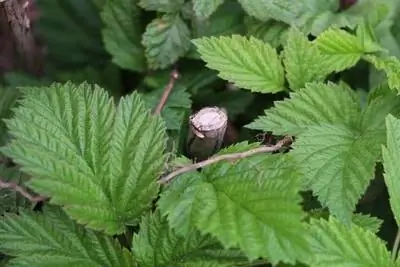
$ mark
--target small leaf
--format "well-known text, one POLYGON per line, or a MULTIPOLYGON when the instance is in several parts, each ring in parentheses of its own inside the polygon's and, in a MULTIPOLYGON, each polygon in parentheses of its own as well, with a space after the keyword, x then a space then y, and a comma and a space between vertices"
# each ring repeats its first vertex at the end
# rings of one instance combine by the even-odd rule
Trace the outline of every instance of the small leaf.
POLYGON ((275 101, 275 107, 266 110, 265 115, 260 117, 245 127, 266 131, 273 131, 275 134, 282 135, 288 134, 295 135, 299 134, 308 128, 314 125, 328 124, 346 124, 351 125, 358 120, 360 109, 357 103, 356 95, 347 87, 343 85, 338 85, 331 83, 326 84, 320 83, 309 83, 304 88, 294 93, 290 93, 290 98, 282 101, 275 101))
MULTIPOLYGON (((302 221, 304 215, 300 205, 298 176, 292 165, 291 159, 277 155, 263 155, 245 159, 239 160, 234 163, 220 163, 204 168, 201 173, 194 172, 185 174, 176 178, 162 194, 159 203, 160 211, 168 216, 171 227, 181 235, 186 235, 195 227, 204 233, 208 233, 218 238, 221 243, 227 248, 238 247, 251 259, 266 257, 271 263, 275 264, 279 261, 293 263, 303 255, 307 255, 307 243, 305 239, 302 221)), ((226 153, 243 151, 256 147, 252 145, 238 144, 219 153, 226 153)))
POLYGON ((285 66, 286 74, 291 89, 294 90, 304 87, 306 83, 317 81, 321 81, 329 74, 330 70, 325 64, 325 58, 319 51, 317 47, 313 43, 308 41, 306 37, 296 28, 291 28, 288 34, 287 42, 284 48, 283 55, 283 61, 285 66))
POLYGON ((138 4, 140 7, 148 11, 155 11, 169 13, 173 13, 177 12, 183 7, 185 0, 140 0, 138 4))
POLYGON ((358 213, 353 215, 352 222, 356 225, 364 229, 376 234, 378 233, 383 222, 382 220, 376 217, 371 216, 368 214, 362 214, 358 213))
POLYGON ((20 211, 20 215, 6 215, 4 219, 0 220, 0 251, 12 256, 17 256, 9 262, 9 266, 28 266, 33 267, 54 266, 67 267, 71 266, 82 267, 113 267, 117 266, 124 267, 132 267, 136 266, 132 256, 129 251, 123 248, 112 238, 102 234, 89 230, 82 226, 77 224, 58 208, 45 206, 43 213, 35 212, 20 211))
POLYGON ((122 68, 135 71, 143 71, 145 67, 144 49, 141 43, 141 33, 138 8, 132 0, 107 0, 101 14, 102 20, 105 26, 102 31, 103 41, 106 49, 113 57, 113 62, 122 68))
POLYGON ((146 30, 142 37, 142 43, 145 48, 146 58, 150 68, 155 69, 162 69, 174 63, 188 51, 190 47, 190 32, 188 27, 179 15, 165 15, 160 18, 155 19, 151 23, 147 25, 146 30))
POLYGON ((234 34, 232 37, 205 37, 195 40, 194 43, 198 49, 202 59, 207 63, 207 67, 219 71, 219 77, 235 83, 236 86, 255 92, 268 93, 275 93, 285 89, 284 85, 285 81, 284 76, 284 71, 279 57, 275 49, 268 44, 253 37, 248 38, 234 34))
POLYGON ((312 249, 313 259, 311 266, 320 267, 331 267, 342 266, 355 267, 359 266, 372 267, 380 266, 395 267, 395 263, 391 261, 390 256, 383 241, 381 240, 373 233, 353 224, 349 226, 344 225, 332 217, 328 221, 321 219, 318 220, 312 219, 310 230, 310 241, 312 249))
POLYGON ((314 41, 318 48, 321 53, 328 56, 325 59, 327 65, 331 65, 331 70, 334 71, 339 72, 354 66, 361 58, 364 53, 376 52, 381 50, 371 46, 366 46, 360 39, 344 30, 335 28, 330 28, 319 35, 315 41, 314 41))
POLYGON ((400 225, 400 180, 398 179, 400 176, 400 167, 398 163, 400 159, 400 155, 399 151, 400 147, 400 120, 389 114, 386 119, 387 137, 387 146, 382 148, 383 158, 383 163, 385 172, 384 175, 385 182, 388 189, 389 195, 390 205, 397 223, 397 225, 400 225))
POLYGON ((382 58, 372 55, 365 55, 363 58, 368 61, 374 65, 376 69, 384 71, 387 77, 389 86, 392 90, 396 90, 399 94, 400 92, 400 77, 398 74, 400 71, 400 62, 396 57, 392 56, 384 58, 382 58))
POLYGON ((197 17, 205 19, 207 18, 216 11, 219 6, 223 4, 225 0, 193 0, 193 9, 197 17))
POLYGON ((184 267, 191 266, 218 267, 231 266, 241 261, 246 262, 246 258, 237 250, 224 250, 216 240, 207 235, 201 235, 197 230, 193 229, 188 235, 183 237, 176 234, 174 230, 170 228, 167 219, 161 216, 158 210, 153 214, 149 214, 142 219, 139 233, 134 235, 132 242, 132 252, 139 264, 144 267, 159 266, 169 266, 184 267))

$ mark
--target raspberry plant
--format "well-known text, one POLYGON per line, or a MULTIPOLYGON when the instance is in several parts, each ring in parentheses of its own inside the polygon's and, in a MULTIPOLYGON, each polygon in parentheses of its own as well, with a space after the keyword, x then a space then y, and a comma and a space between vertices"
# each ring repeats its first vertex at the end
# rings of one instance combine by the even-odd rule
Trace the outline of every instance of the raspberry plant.
POLYGON ((39 78, 16 72, 4 74, 0 111, 3 119, 1 127, 1 151, 4 161, 0 169, 0 240, 1 264, 8 266, 194 266, 210 267, 225 266, 400 266, 398 254, 400 215, 400 97, 400 70, 397 14, 397 1, 344 1, 180 0, 107 0, 78 2, 71 0, 42 0, 37 3, 41 16, 36 26, 48 49, 46 76, 39 78), (187 119, 191 112, 206 104, 226 107, 232 125, 227 135, 237 132, 235 138, 199 168, 185 154, 184 145, 188 130, 187 119), (361 208, 388 200, 389 216, 382 217, 361 208), (274 145, 256 141, 254 135, 270 131, 279 142, 274 145), (370 190, 379 187, 372 182, 380 180, 388 190, 369 200, 370 190), (270 153, 254 153, 264 146, 271 146, 270 153), (167 97, 158 113, 156 108, 166 93, 167 97), (175 72, 167 82, 171 67, 175 72), (225 155, 231 155, 231 160, 223 160, 225 155), (177 168, 183 171, 171 176, 177 168), (161 180, 170 174, 170 181, 161 180))

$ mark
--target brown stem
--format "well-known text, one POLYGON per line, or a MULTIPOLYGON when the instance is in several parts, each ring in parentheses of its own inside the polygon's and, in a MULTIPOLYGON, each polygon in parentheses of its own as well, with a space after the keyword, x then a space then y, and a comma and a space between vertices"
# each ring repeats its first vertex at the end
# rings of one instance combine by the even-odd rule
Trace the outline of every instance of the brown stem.
POLYGON ((291 144, 292 140, 291 136, 286 136, 276 144, 272 146, 263 146, 253 149, 247 151, 229 154, 225 154, 216 156, 200 162, 182 167, 172 172, 159 180, 159 183, 166 184, 177 176, 187 172, 193 171, 200 168, 217 163, 218 162, 226 160, 234 160, 246 158, 257 154, 270 152, 274 152, 280 150, 283 146, 291 144))
POLYGON ((159 102, 157 106, 153 112, 153 115, 157 115, 160 114, 167 101, 170 94, 174 86, 176 81, 179 77, 179 74, 177 70, 175 69, 171 72, 169 81, 167 85, 165 86, 164 91, 159 102))
POLYGON ((48 197, 40 196, 33 196, 22 187, 16 183, 14 182, 7 182, 0 180, 0 188, 9 189, 10 189, 19 193, 30 201, 35 203, 46 200, 47 198, 48 197))

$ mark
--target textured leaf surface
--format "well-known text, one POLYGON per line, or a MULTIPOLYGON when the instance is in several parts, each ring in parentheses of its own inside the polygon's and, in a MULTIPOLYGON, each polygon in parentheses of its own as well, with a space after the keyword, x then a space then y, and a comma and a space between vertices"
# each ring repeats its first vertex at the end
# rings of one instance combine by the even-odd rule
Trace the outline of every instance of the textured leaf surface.
POLYGON ((323 205, 328 207, 332 214, 346 222, 350 222, 352 212, 357 202, 368 186, 370 181, 374 176, 375 162, 378 158, 380 153, 379 146, 375 141, 375 137, 374 133, 364 132, 357 131, 343 125, 328 125, 314 126, 310 127, 297 138, 293 150, 293 156, 302 168, 304 175, 303 180, 307 188, 311 188, 323 205))
POLYGON ((132 255, 126 249, 122 249, 118 243, 113 239, 100 233, 87 229, 71 220, 67 215, 58 208, 50 207, 46 207, 43 213, 37 213, 21 211, 19 216, 15 215, 7 215, 4 219, 0 220, 0 251, 16 257, 9 262, 9 266, 44 267, 57 266, 96 267, 113 267, 117 266, 126 267, 131 267, 135 266, 132 255))
POLYGON ((150 68, 157 69, 162 69, 174 63, 190 49, 190 32, 188 27, 179 15, 165 15, 160 18, 154 19, 151 23, 147 25, 145 32, 142 37, 142 44, 144 45, 147 62, 150 68))
POLYGON ((114 63, 122 68, 135 71, 143 71, 145 67, 144 49, 141 43, 141 35, 140 22, 138 18, 139 14, 138 8, 134 0, 107 0, 101 15, 102 20, 105 25, 102 32, 103 40, 106 50, 112 55, 114 63))
POLYGON ((279 57, 275 49, 268 44, 253 37, 248 38, 234 34, 232 37, 205 37, 193 41, 197 47, 202 59, 207 63, 207 67, 219 71, 219 76, 224 79, 233 82, 236 86, 256 92, 267 93, 274 93, 284 90, 284 71, 279 57))
POLYGON ((301 14, 303 10, 308 7, 303 3, 304 1, 278 0, 267 0, 269 1, 261 0, 239 0, 239 2, 243 7, 244 10, 250 15, 262 21, 273 19, 282 21, 288 24, 293 24, 298 18, 301 14))
POLYGON ((317 220, 312 220, 310 230, 311 236, 310 240, 312 247, 312 252, 314 256, 313 262, 310 266, 321 267, 336 267, 340 266, 353 267, 363 266, 368 267, 385 266, 389 267, 396 266, 391 260, 389 254, 383 241, 381 240, 373 233, 353 224, 349 226, 344 225, 332 217, 327 221, 323 219, 317 220))
POLYGON ((400 147, 400 121, 396 118, 391 115, 389 115, 386 120, 387 134, 387 146, 383 148, 383 163, 385 172, 384 175, 385 182, 388 189, 389 194, 390 198, 389 198, 391 207, 396 220, 397 224, 400 225, 400 183, 399 179, 400 173, 400 167, 398 163, 400 159, 400 155, 399 151, 400 147))
MULTIPOLYGON (((167 215, 171 226, 182 235, 187 235, 194 226, 202 232, 210 234, 217 237, 225 247, 239 247, 251 260, 261 256, 267 257, 272 263, 276 263, 280 260, 293 263, 302 254, 307 253, 307 244, 305 240, 302 222, 303 213, 299 204, 300 198, 298 194, 299 187, 298 178, 295 171, 290 166, 291 159, 284 157, 272 155, 262 155, 262 156, 245 159, 233 163, 219 163, 203 169, 201 173, 193 172, 177 177, 162 195, 159 203, 161 211, 167 215)), ((243 151, 255 146, 240 144, 223 151, 222 153, 243 151)))
POLYGON ((223 4, 225 0, 194 0, 193 3, 193 9, 196 15, 197 16, 201 18, 208 18, 211 14, 215 12, 219 6, 223 4))
POLYGON ((317 47, 313 43, 308 41, 306 37, 296 28, 292 28, 288 34, 287 42, 284 48, 283 57, 283 61, 285 66, 286 74, 291 89, 294 90, 304 87, 306 83, 317 81, 322 81, 330 71, 329 67, 325 65, 325 58, 319 51, 317 47))
POLYGON ((376 234, 378 233, 383 222, 382 220, 376 217, 371 216, 368 214, 362 214, 358 213, 353 215, 352 222, 356 225, 364 229, 376 234))
POLYGON ((258 20, 252 17, 246 17, 244 22, 246 26, 246 32, 248 36, 253 36, 256 38, 268 43, 273 47, 276 48, 284 43, 284 37, 286 37, 287 32, 289 28, 288 25, 282 22, 273 20, 269 20, 264 22, 258 20))
POLYGON ((320 83, 309 83, 304 88, 294 93, 290 93, 290 98, 282 101, 275 102, 275 107, 265 110, 266 115, 260 117, 248 125, 248 128, 266 131, 272 131, 279 135, 290 134, 295 135, 300 133, 309 127, 314 125, 329 124, 351 124, 358 119, 359 113, 359 107, 356 101, 356 95, 350 89, 343 85, 338 85, 331 83, 326 84, 320 83))
POLYGON ((174 230, 170 228, 167 219, 161 216, 158 210, 154 214, 150 214, 144 217, 140 225, 140 232, 133 237, 132 246, 132 250, 133 254, 140 265, 145 267, 160 266, 167 266, 188 267, 192 266, 217 267, 230 266, 241 261, 246 261, 246 258, 237 250, 225 250, 219 245, 218 241, 207 235, 203 236, 198 231, 194 229, 186 236, 180 236, 176 234, 174 230))
POLYGON ((400 93, 400 75, 399 77, 400 69, 400 61, 395 57, 380 58, 373 55, 367 55, 363 58, 370 62, 379 70, 380 70, 384 71, 387 77, 389 86, 391 89, 396 90, 400 93))
MULTIPOLYGON (((29 207, 32 205, 31 202, 21 195, 20 193, 8 188, 0 188, 0 215, 2 215, 6 212, 16 212, 20 209, 24 207, 29 207)), ((29 177, 21 172, 19 170, 17 167, 8 168, 3 165, 0 165, 0 172, 1 182, 14 183, 21 185, 28 180, 29 177)))
POLYGON ((28 184, 40 194, 50 196, 53 203, 64 205, 67 213, 80 222, 96 229, 103 229, 108 233, 119 233, 123 231, 125 224, 135 224, 143 211, 148 208, 158 189, 156 180, 162 168, 164 159, 163 152, 165 143, 164 128, 160 118, 151 116, 136 93, 121 99, 117 108, 104 90, 96 86, 92 88, 87 84, 76 86, 69 83, 63 85, 55 84, 46 88, 31 88, 25 91, 25 96, 15 114, 15 118, 6 121, 14 140, 1 151, 13 158, 15 162, 21 165, 24 171, 34 177, 28 184))
POLYGON ((156 11, 160 12, 173 13, 179 11, 179 10, 184 4, 185 0, 140 0, 138 4, 140 7, 148 11, 156 11))
POLYGON ((331 70, 337 72, 342 71, 348 68, 352 67, 360 60, 364 53, 373 52, 379 51, 379 49, 371 49, 375 47, 366 46, 365 43, 354 35, 349 33, 344 30, 333 28, 327 30, 320 34, 314 42, 315 42, 320 52, 327 56, 325 60, 328 61, 325 63, 331 65, 331 70))

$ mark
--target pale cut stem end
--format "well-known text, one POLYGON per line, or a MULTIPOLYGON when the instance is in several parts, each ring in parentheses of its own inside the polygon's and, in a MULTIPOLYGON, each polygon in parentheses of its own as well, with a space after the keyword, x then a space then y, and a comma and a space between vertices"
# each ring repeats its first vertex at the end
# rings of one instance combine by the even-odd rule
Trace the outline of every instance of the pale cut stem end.
POLYGON ((206 159, 218 151, 222 145, 228 121, 227 113, 225 109, 216 107, 207 107, 190 116, 189 123, 189 133, 187 145, 187 151, 190 157, 194 158, 197 161, 201 161, 206 159))

